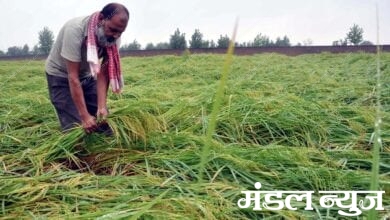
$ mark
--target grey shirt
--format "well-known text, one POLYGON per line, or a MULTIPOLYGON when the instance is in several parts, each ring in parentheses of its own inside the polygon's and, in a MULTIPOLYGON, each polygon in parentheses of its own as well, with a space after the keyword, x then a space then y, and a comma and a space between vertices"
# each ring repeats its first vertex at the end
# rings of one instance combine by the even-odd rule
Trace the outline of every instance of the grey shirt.
MULTIPOLYGON (((46 61, 45 67, 47 74, 67 78, 68 74, 65 61, 68 60, 74 62, 80 62, 80 68, 79 73, 80 78, 84 78, 91 75, 87 58, 86 39, 88 31, 88 24, 90 16, 84 17, 78 17, 70 20, 64 25, 60 31, 54 44, 46 61)), ((103 56, 103 48, 99 47, 99 58, 103 56)))

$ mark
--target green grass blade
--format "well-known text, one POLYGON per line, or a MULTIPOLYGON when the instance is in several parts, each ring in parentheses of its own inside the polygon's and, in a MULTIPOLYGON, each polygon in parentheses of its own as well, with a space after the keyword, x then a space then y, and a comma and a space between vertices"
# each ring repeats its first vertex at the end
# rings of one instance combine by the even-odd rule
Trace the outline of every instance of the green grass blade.
POLYGON ((202 151, 200 164, 199 169, 199 181, 202 181, 203 177, 203 173, 205 166, 206 162, 208 158, 212 142, 212 137, 215 132, 217 117, 218 112, 219 112, 223 96, 224 89, 226 85, 229 71, 232 64, 233 57, 234 51, 236 31, 237 32, 238 21, 236 21, 233 32, 232 38, 229 44, 225 61, 223 67, 220 80, 217 89, 210 118, 209 121, 206 133, 206 139, 202 151))
MULTIPOLYGON (((380 151, 382 147, 381 132, 382 113, 381 112, 381 81, 380 58, 379 34, 379 32, 378 5, 376 6, 377 28, 377 50, 376 63, 377 67, 376 68, 377 72, 376 76, 377 80, 376 89, 376 114, 375 127, 373 139, 374 146, 373 151, 372 167, 371 176, 372 176, 370 186, 370 190, 377 191, 379 187, 379 175, 380 155, 380 151)), ((378 219, 378 211, 374 209, 371 209, 368 214, 368 219, 373 220, 378 219)))

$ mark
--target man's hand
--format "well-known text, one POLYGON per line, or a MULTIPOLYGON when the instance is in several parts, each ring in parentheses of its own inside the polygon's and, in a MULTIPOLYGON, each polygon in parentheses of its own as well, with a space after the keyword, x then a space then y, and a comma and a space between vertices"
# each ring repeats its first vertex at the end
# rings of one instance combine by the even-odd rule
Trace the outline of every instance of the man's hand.
POLYGON ((113 135, 113 131, 112 130, 108 124, 106 120, 108 116, 109 113, 106 107, 102 107, 104 108, 99 108, 97 112, 97 123, 98 127, 96 131, 99 133, 101 133, 105 134, 109 136, 113 135))
POLYGON ((102 108, 99 108, 96 115, 97 115, 97 119, 98 123, 105 123, 109 113, 106 107, 102 108))
POLYGON ((90 115, 89 115, 84 118, 82 118, 82 126, 86 132, 87 133, 89 134, 95 131, 96 131, 96 130, 98 126, 97 125, 96 118, 90 115))

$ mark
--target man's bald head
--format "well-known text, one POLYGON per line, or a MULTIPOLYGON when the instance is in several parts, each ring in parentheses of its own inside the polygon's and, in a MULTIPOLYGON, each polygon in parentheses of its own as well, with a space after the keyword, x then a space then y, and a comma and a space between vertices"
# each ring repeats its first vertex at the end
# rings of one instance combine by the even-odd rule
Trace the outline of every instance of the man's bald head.
MULTIPOLYGON (((104 35, 105 36, 97 36, 102 39, 105 38, 109 43, 113 43, 117 39, 118 39, 125 30, 126 29, 129 18, 129 13, 126 7, 120 4, 116 3, 110 3, 104 7, 100 13, 99 20, 98 28, 101 34, 102 31, 104 35)), ((101 44, 105 45, 105 43, 101 44)))
POLYGON ((103 15, 103 19, 109 20, 116 15, 120 15, 121 18, 124 19, 128 20, 129 18, 129 12, 125 6, 121 4, 117 3, 109 3, 102 9, 101 14, 103 15))

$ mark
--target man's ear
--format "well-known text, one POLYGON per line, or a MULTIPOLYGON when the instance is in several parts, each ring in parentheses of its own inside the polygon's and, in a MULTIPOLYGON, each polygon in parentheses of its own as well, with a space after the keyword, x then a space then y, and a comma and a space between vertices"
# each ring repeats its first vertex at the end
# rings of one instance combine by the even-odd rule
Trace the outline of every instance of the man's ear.
POLYGON ((104 25, 104 21, 105 19, 103 14, 101 13, 99 13, 98 20, 98 27, 103 26, 104 25))
POLYGON ((98 21, 99 19, 99 21, 103 21, 104 19, 104 15, 101 13, 99 13, 98 21))

